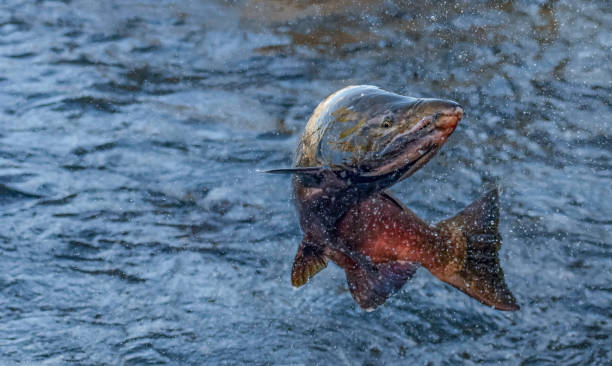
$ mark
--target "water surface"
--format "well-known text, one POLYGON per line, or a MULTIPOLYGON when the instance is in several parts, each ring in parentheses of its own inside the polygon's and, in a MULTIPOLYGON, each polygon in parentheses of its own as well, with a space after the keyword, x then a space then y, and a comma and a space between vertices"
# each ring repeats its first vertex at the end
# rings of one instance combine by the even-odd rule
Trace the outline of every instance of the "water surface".
POLYGON ((225 364, 368 365, 396 364, 609 365, 612 358, 612 239, 611 10, 606 1, 460 2, 453 6, 436 2, 310 1, 8 1, 0 9, 0 363, 62 365, 221 365, 225 364), (442 151, 426 167, 393 189, 422 219, 432 222, 451 216, 478 197, 487 183, 501 186, 502 267, 522 309, 514 313, 495 312, 422 271, 384 306, 369 314, 359 310, 349 294, 342 270, 332 265, 297 292, 290 287, 291 262, 301 237, 287 177, 261 175, 255 170, 289 166, 299 134, 312 110, 326 95, 349 84, 371 84, 406 95, 455 99, 465 107, 466 116, 442 151))

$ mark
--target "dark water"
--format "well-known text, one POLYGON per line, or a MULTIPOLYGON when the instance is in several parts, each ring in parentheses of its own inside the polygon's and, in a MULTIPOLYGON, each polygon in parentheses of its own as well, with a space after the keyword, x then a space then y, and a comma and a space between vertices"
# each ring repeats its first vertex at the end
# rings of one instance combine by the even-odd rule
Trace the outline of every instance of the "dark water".
POLYGON ((453 5, 436 2, 268 1, 8 1, 0 2, 0 364, 55 365, 220 365, 224 364, 367 365, 397 364, 608 365, 612 362, 612 69, 612 14, 609 1, 463 2, 453 5), (343 272, 332 265, 299 291, 292 290, 288 274, 300 236, 287 177, 261 175, 255 170, 289 165, 300 132, 314 106, 329 93, 346 85, 365 83, 412 96, 453 98, 465 106, 466 116, 438 157, 394 190, 409 207, 431 223, 452 215, 480 195, 483 186, 495 181, 502 189, 502 262, 508 282, 523 308, 517 313, 494 312, 421 270, 405 288, 374 313, 359 311, 347 290, 343 272))

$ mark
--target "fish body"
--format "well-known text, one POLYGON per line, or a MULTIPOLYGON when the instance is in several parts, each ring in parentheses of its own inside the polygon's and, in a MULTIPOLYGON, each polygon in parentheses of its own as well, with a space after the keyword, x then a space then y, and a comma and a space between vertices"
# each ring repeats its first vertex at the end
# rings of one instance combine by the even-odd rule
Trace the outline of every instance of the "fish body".
POLYGON ((387 192, 375 194, 352 207, 338 222, 335 234, 341 238, 350 251, 365 256, 371 263, 370 267, 364 267, 352 258, 336 251, 328 250, 326 254, 345 270, 352 295, 363 308, 372 309, 384 302, 389 295, 398 290, 414 272, 418 266, 424 267, 440 280, 450 284, 486 305, 502 310, 519 310, 515 298, 507 287, 497 254, 501 244, 501 237, 498 232, 498 219, 499 215, 498 192, 494 188, 458 214, 433 226, 428 225, 387 192), (404 277, 397 273, 385 276, 386 268, 390 265, 404 265, 404 277), (377 282, 387 282, 387 288, 377 282))
MULTIPOLYGON (((482 301, 504 311, 514 306, 494 305, 502 302, 488 301, 487 297, 465 291, 477 280, 459 278, 462 269, 472 251, 467 226, 461 223, 476 220, 486 207, 497 207, 497 194, 487 199, 447 222, 432 226, 426 224, 385 190, 413 174, 434 156, 452 133, 463 115, 463 108, 454 101, 406 97, 368 85, 347 87, 332 94, 320 103, 309 120, 298 144, 293 167, 268 172, 293 175, 293 195, 300 218, 300 225, 304 235, 294 261, 291 278, 294 287, 302 286, 313 276, 327 266, 329 258, 345 270, 350 292, 363 309, 373 309, 402 287, 421 264, 434 275, 482 301)), ((474 232, 480 234, 481 228, 470 228, 474 232)), ((493 236, 498 237, 496 224, 493 236)), ((497 261, 497 249, 493 254, 497 261)))

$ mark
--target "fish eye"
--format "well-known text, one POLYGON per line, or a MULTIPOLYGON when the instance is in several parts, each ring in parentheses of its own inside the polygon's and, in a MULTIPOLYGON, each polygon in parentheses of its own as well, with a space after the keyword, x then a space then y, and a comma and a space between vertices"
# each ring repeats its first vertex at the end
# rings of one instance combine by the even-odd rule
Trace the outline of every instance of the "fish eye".
POLYGON ((392 126, 393 122, 391 117, 387 116, 385 116, 381 124, 381 127, 386 128, 390 128, 392 126))

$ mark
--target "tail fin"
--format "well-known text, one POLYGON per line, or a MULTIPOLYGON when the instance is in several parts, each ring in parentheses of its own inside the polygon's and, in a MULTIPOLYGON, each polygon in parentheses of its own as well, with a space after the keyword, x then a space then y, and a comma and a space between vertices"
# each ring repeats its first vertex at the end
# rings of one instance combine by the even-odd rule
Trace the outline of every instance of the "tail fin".
POLYGON ((503 271, 499 262, 498 252, 502 244, 500 235, 498 231, 499 205, 497 189, 493 189, 455 216, 439 223, 437 227, 454 237, 458 236, 464 238, 466 247, 465 256, 461 264, 461 269, 450 275, 445 275, 440 279, 450 284, 486 305, 491 306, 499 310, 514 311, 520 309, 515 298, 505 283, 503 271))
POLYGON ((377 264, 371 263, 361 266, 357 264, 350 267, 345 268, 348 283, 351 294, 357 303, 366 311, 372 311, 378 306, 384 303, 389 296, 400 290, 407 280, 413 276, 417 268, 416 264, 409 262, 390 262, 377 264))

